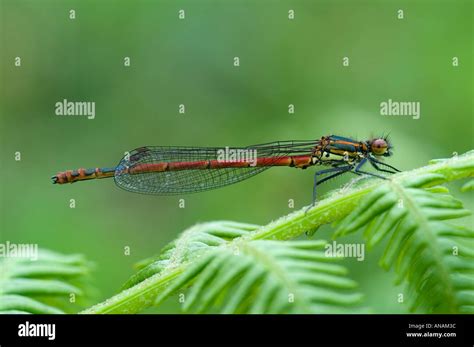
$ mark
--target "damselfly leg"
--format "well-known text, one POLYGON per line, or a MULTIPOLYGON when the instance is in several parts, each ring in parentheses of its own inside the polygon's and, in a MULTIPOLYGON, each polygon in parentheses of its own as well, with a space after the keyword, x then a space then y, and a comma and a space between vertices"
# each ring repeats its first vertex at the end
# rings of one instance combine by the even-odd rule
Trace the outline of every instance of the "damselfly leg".
POLYGON ((394 174, 401 171, 394 167, 385 163, 379 161, 374 158, 369 158, 369 161, 374 168, 379 171, 390 173, 394 174), (379 165, 392 169, 393 171, 385 169, 379 167, 379 165))
POLYGON ((364 174, 369 176, 378 177, 376 178, 386 179, 386 177, 384 176, 369 172, 361 170, 362 166, 365 165, 368 160, 367 158, 363 158, 354 169, 354 173, 359 174, 364 174))
POLYGON ((314 179, 313 190, 312 201, 311 205, 308 207, 306 211, 307 211, 314 206, 316 201, 317 195, 317 186, 329 180, 345 173, 352 170, 354 166, 349 164, 349 165, 334 167, 330 169, 323 170, 315 172, 314 179), (325 174, 330 174, 330 175, 321 179, 317 179, 322 175, 327 175, 325 174))
POLYGON ((316 172, 314 176, 313 192, 312 197, 312 202, 310 206, 306 209, 306 212, 314 206, 316 202, 317 198, 317 186, 329 180, 345 173, 350 172, 357 175, 365 175, 374 177, 382 179, 387 179, 387 177, 370 172, 364 171, 361 168, 368 162, 378 171, 394 174, 401 171, 389 165, 379 161, 373 158, 368 157, 364 157, 355 166, 355 163, 349 164, 345 161, 333 163, 334 167, 316 172), (389 167, 395 171, 388 170, 380 167, 379 165, 389 167), (328 174, 330 175, 321 179, 320 178, 321 175, 326 175, 328 174), (343 164, 347 164, 348 165, 340 166, 343 164))

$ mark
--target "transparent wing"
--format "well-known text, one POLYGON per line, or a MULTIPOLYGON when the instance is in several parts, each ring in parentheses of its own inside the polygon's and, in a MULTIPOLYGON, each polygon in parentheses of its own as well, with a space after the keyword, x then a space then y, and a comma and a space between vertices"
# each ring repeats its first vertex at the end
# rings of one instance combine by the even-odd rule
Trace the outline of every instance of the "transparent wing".
POLYGON ((273 166, 277 159, 285 156, 310 154, 318 141, 291 141, 275 142, 239 148, 230 148, 230 150, 255 149, 257 158, 267 158, 265 166, 219 168, 203 169, 186 169, 171 171, 136 173, 128 173, 122 168, 132 168, 144 164, 172 163, 176 162, 183 163, 212 160, 218 160, 218 151, 222 151, 224 147, 158 147, 152 146, 139 148, 132 151, 120 161, 115 172, 115 182, 120 188, 133 192, 158 195, 171 195, 197 192, 214 189, 242 181, 259 173, 273 166))

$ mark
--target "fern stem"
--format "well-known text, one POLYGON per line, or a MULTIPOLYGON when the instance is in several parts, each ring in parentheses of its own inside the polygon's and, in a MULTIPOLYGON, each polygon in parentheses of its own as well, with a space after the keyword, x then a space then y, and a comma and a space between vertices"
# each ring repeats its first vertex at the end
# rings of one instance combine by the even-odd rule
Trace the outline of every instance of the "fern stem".
MULTIPOLYGON (((268 224, 233 241, 241 240, 255 240, 260 239, 287 240, 298 236, 306 232, 315 231, 319 226, 340 220, 347 215, 355 208, 362 198, 380 185, 387 184, 385 180, 374 179, 359 187, 335 191, 331 196, 318 202, 315 206, 308 210, 304 208, 268 224)), ((106 313, 133 313, 138 312, 151 305, 156 297, 166 286, 186 269, 189 263, 183 263, 176 267, 165 270, 114 296, 105 301, 82 312, 87 314, 106 313)), ((432 161, 429 165, 413 170, 394 175, 389 179, 398 184, 402 184, 407 180, 425 174, 435 174, 440 175, 440 181, 429 180, 423 187, 429 187, 441 183, 474 176, 474 150, 460 156, 432 161)))
POLYGON ((188 264, 185 263, 178 267, 163 273, 157 274, 139 283, 131 288, 125 290, 103 302, 81 312, 83 314, 112 314, 116 313, 131 314, 138 312, 152 305, 158 293, 163 289, 174 279, 180 275, 188 264))

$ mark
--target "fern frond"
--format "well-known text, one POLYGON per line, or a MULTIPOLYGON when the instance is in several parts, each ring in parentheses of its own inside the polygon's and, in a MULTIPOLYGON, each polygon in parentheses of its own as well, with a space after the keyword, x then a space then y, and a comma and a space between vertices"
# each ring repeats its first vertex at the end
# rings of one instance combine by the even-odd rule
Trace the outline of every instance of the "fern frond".
POLYGON ((470 180, 463 185, 461 189, 462 192, 465 192, 474 190, 474 179, 470 180))
POLYGON ((184 301, 183 310, 197 312, 250 313, 341 313, 354 312, 354 307, 361 302, 361 295, 355 292, 356 283, 346 277, 346 268, 332 263, 337 259, 326 256, 324 250, 326 241, 279 241, 260 240, 248 242, 236 242, 224 247, 218 247, 202 256, 190 267, 157 298, 158 304, 172 293, 193 282, 192 288, 184 301))
POLYGON ((69 303, 71 295, 77 296, 78 302, 84 295, 84 279, 89 273, 90 265, 82 255, 65 255, 46 250, 40 248, 37 261, 23 258, 7 257, 0 259, 0 313, 35 313, 39 314, 62 313, 66 310, 71 311, 72 307, 69 303))
POLYGON ((124 284, 124 288, 129 288, 150 277, 165 270, 168 271, 178 267, 185 262, 190 261, 199 255, 201 251, 205 251, 212 247, 223 245, 229 241, 247 234, 251 231, 255 230, 260 226, 251 224, 228 221, 216 221, 196 225, 186 230, 175 240, 164 247, 161 251, 158 256, 141 261, 137 265, 139 271, 135 274, 124 284))
POLYGON ((398 182, 393 181, 377 188, 364 199, 361 203, 342 223, 334 236, 337 237, 355 232, 365 226, 364 235, 368 242, 368 247, 372 248, 384 239, 390 238, 380 262, 381 266, 387 269, 394 268, 398 275, 397 282, 408 281, 408 295, 412 311, 420 307, 425 311, 441 313, 474 312, 474 250, 465 243, 474 240, 474 231, 450 224, 447 220, 463 217, 471 213, 463 208, 462 203, 446 193, 444 189, 434 188, 430 190, 419 189, 427 183, 437 184, 445 176, 434 174, 425 174, 398 182))
MULTIPOLYGON (((327 198, 320 201, 309 210, 303 208, 266 225, 244 233, 233 241, 252 242, 256 240, 288 240, 317 229, 321 225, 337 222, 342 220, 361 204, 362 199, 378 189, 385 189, 392 184, 414 188, 423 189, 427 192, 442 194, 447 193, 447 189, 439 184, 474 176, 474 150, 462 155, 451 158, 432 161, 430 165, 391 176, 389 180, 370 179, 364 184, 336 191, 327 198)), ((153 304, 157 296, 161 295, 174 281, 179 281, 185 272, 196 263, 196 258, 192 259, 191 253, 184 257, 178 257, 181 261, 175 262, 169 262, 170 256, 150 260, 141 265, 151 267, 130 281, 126 289, 109 299, 90 308, 82 313, 131 313, 138 312, 153 304), (152 264, 157 267, 154 270, 152 264)), ((205 257, 208 252, 215 252, 215 247, 200 247, 199 256, 205 257)), ((362 221, 361 226, 370 223, 370 217, 364 216, 364 211, 359 210, 362 214, 359 218, 358 223, 362 221)), ((393 201, 382 201, 386 212, 392 207, 393 201)), ((460 216, 466 213, 459 208, 454 213, 460 216)), ((470 305, 465 304, 458 308, 468 310, 470 305)), ((424 211, 433 214, 427 206, 424 211)), ((168 250, 172 250, 177 247, 172 244, 168 250)), ((223 243, 220 247, 226 247, 223 243)))

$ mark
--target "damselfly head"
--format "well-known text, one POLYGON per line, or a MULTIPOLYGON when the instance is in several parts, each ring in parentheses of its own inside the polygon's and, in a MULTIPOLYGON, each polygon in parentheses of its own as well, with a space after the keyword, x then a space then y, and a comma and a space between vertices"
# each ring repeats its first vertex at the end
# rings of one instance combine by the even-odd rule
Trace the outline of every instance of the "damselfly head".
POLYGON ((387 138, 376 138, 372 140, 369 140, 368 143, 369 149, 371 153, 377 156, 385 156, 387 157, 392 155, 391 148, 392 148, 387 138))

